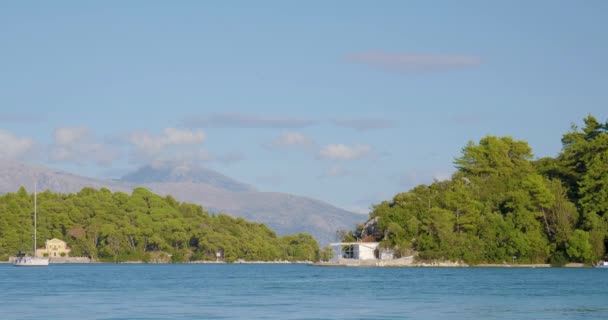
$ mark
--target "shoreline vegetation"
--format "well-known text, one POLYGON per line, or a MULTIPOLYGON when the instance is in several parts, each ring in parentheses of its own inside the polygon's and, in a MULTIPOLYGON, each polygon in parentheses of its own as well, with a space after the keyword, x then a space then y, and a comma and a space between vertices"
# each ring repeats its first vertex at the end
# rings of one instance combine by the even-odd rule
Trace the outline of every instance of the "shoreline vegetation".
POLYGON ((392 200, 374 205, 368 221, 351 231, 340 231, 342 242, 379 242, 382 249, 391 251, 396 258, 414 255, 421 261, 461 261, 470 265, 500 266, 512 261, 512 266, 559 266, 577 263, 592 265, 607 258, 606 249, 608 242, 608 122, 602 123, 591 115, 585 117, 582 129, 573 124, 571 130, 562 136, 562 150, 557 156, 535 159, 528 143, 508 137, 485 136, 478 143, 471 141, 463 148, 460 156, 454 159, 456 171, 449 179, 434 182, 429 185, 419 185, 408 191, 395 195, 392 200))
MULTIPOLYGON (((211 214, 198 205, 177 201, 171 196, 162 197, 142 188, 135 188, 131 194, 116 192, 103 188, 99 190, 87 187, 75 194, 63 194, 46 191, 38 193, 38 243, 44 243, 45 239, 57 238, 65 241, 71 250, 69 256, 74 257, 86 257, 95 261, 114 263, 132 261, 140 261, 148 263, 178 263, 203 260, 212 261, 221 260, 226 262, 247 261, 318 261, 321 255, 317 241, 307 233, 280 236, 263 224, 253 222, 223 214, 211 214)), ((33 244, 32 230, 33 196, 22 187, 17 192, 0 195, 0 211, 2 218, 0 225, 0 260, 6 261, 12 256, 31 251, 33 244)))

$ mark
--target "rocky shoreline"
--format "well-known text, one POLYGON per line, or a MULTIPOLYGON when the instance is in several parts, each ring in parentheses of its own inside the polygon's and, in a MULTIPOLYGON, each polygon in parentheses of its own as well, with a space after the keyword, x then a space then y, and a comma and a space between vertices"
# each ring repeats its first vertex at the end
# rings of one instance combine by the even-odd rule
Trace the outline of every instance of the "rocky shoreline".
MULTIPOLYGON (((554 267, 577 268, 593 267, 582 263, 569 263, 563 266, 553 266, 549 264, 509 264, 505 263, 499 264, 480 264, 470 265, 460 261, 416 261, 413 256, 394 259, 380 260, 372 259, 368 260, 340 259, 338 261, 324 262, 302 261, 288 261, 284 260, 268 261, 254 261, 238 260, 233 262, 217 261, 209 261, 203 260, 178 263, 154 261, 154 262, 135 261, 113 262, 96 261, 86 257, 72 257, 50 258, 48 263, 55 264, 301 264, 326 267, 410 267, 461 268, 465 267, 482 268, 547 268, 554 267)), ((8 261, 0 261, 0 264, 9 264, 13 263, 14 257, 10 257, 8 261)))
POLYGON ((330 262, 319 262, 311 264, 314 266, 337 267, 409 267, 414 268, 418 267, 447 268, 461 268, 465 267, 480 268, 545 268, 556 267, 577 268, 592 267, 581 263, 569 263, 563 266, 553 266, 549 264, 509 264, 505 263, 501 264, 480 264, 470 265, 461 261, 417 261, 411 256, 397 259, 383 260, 370 259, 370 260, 341 259, 330 262))
MULTIPOLYGON (((202 260, 176 263, 165 261, 154 261, 150 262, 138 261, 132 261, 112 262, 98 261, 85 257, 60 257, 56 258, 49 258, 49 263, 52 264, 313 264, 313 261, 289 261, 285 260, 267 261, 257 261, 237 260, 233 262, 202 260)), ((12 264, 16 257, 9 257, 9 261, 0 261, 0 264, 12 264)))
POLYGON ((443 261, 416 261, 413 256, 394 259, 388 259, 384 260, 374 259, 365 260, 349 259, 338 259, 337 261, 325 262, 319 262, 312 264, 315 266, 347 267, 469 267, 469 265, 463 262, 443 261))

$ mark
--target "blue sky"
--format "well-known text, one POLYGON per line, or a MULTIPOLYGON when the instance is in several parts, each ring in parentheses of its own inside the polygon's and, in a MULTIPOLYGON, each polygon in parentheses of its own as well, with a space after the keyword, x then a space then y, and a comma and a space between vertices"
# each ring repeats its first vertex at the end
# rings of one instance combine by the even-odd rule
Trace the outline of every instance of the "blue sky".
POLYGON ((300 1, 127 1, 82 2, 78 1, 21 1, 0 3, 0 144, 0 158, 37 163, 89 176, 114 178, 145 164, 167 161, 197 163, 267 191, 279 191, 314 197, 344 208, 365 212, 369 206, 419 184, 448 177, 453 171, 452 161, 469 140, 476 141, 486 135, 509 135, 529 142, 537 157, 554 156, 560 151, 560 136, 590 112, 603 121, 608 119, 608 24, 608 1, 512 1, 500 3, 485 1, 300 1))

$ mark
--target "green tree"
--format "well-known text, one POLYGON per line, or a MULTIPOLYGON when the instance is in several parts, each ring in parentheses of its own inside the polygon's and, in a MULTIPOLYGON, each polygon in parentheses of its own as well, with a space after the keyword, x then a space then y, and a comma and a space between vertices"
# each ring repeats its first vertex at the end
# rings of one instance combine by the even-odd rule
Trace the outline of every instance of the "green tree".
POLYGON ((328 246, 326 246, 322 248, 320 252, 320 260, 323 261, 327 261, 331 260, 334 256, 334 252, 332 247, 328 246))
POLYGON ((589 233, 582 230, 576 230, 573 235, 568 241, 566 245, 566 252, 571 260, 571 261, 582 262, 590 262, 593 257, 591 245, 589 241, 589 233))
MULTIPOLYGON (((251 260, 276 260, 280 259, 317 261, 319 257, 318 243, 308 234, 279 237, 263 224, 255 223, 223 214, 212 216, 200 206, 179 202, 170 196, 161 197, 143 188, 135 188, 131 195, 120 192, 113 193, 106 189, 83 188, 79 193, 66 195, 58 194, 47 191, 39 195, 39 207, 38 242, 53 237, 62 238, 70 245, 73 255, 89 256, 104 261, 118 262, 135 260, 149 261, 151 257, 171 256, 172 262, 182 262, 194 259, 216 260, 216 252, 221 252, 223 260, 230 262, 238 259, 251 260)), ((9 255, 32 251, 32 234, 33 196, 21 187, 17 193, 0 194, 0 259, 8 259, 9 255)))

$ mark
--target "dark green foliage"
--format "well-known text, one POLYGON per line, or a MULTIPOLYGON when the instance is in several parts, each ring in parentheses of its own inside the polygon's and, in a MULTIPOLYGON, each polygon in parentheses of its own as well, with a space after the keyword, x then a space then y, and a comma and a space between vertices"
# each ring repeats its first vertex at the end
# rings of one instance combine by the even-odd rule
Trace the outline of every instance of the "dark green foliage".
POLYGON ((322 248, 320 252, 320 260, 323 261, 327 261, 331 260, 334 256, 333 248, 329 246, 326 246, 322 248))
MULTIPOLYGON (((532 151, 526 142, 514 140, 510 137, 485 137, 478 143, 470 142, 462 151, 462 155, 454 161, 458 170, 449 181, 437 181, 430 185, 420 185, 407 192, 396 195, 390 203, 386 201, 376 205, 369 217, 377 218, 383 246, 393 248, 398 255, 417 251, 420 258, 461 260, 471 263, 494 263, 511 262, 514 258, 521 263, 550 263, 561 266, 569 261, 589 263, 604 258, 608 236, 608 124, 600 124, 593 116, 588 116, 581 131, 575 127, 562 138, 563 149, 557 158, 545 158, 534 161, 532 151)), ((355 238, 360 234, 358 229, 353 232, 342 232, 343 238, 355 238)))
MULTIPOLYGON (((186 262, 196 260, 216 260, 218 251, 221 259, 229 262, 237 260, 305 260, 318 261, 319 249, 317 242, 308 234, 279 237, 263 224, 249 222, 241 218, 234 218, 224 214, 211 215, 198 205, 177 202, 172 196, 160 197, 143 188, 134 189, 131 195, 120 192, 113 193, 104 188, 100 190, 85 188, 76 194, 63 195, 46 191, 38 194, 38 244, 42 245, 45 239, 61 238, 72 248, 71 256, 88 256, 104 261, 118 262, 123 261, 150 261, 153 253, 155 257, 163 255, 173 262, 186 262)), ((17 193, 10 193, 0 196, 0 259, 5 259, 20 252, 31 252, 33 240, 33 196, 21 187, 17 193)))
POLYGON ((569 257, 574 261, 579 262, 589 262, 592 258, 592 249, 591 245, 589 241, 589 233, 585 231, 579 229, 574 232, 572 237, 568 241, 566 245, 566 252, 569 257))

